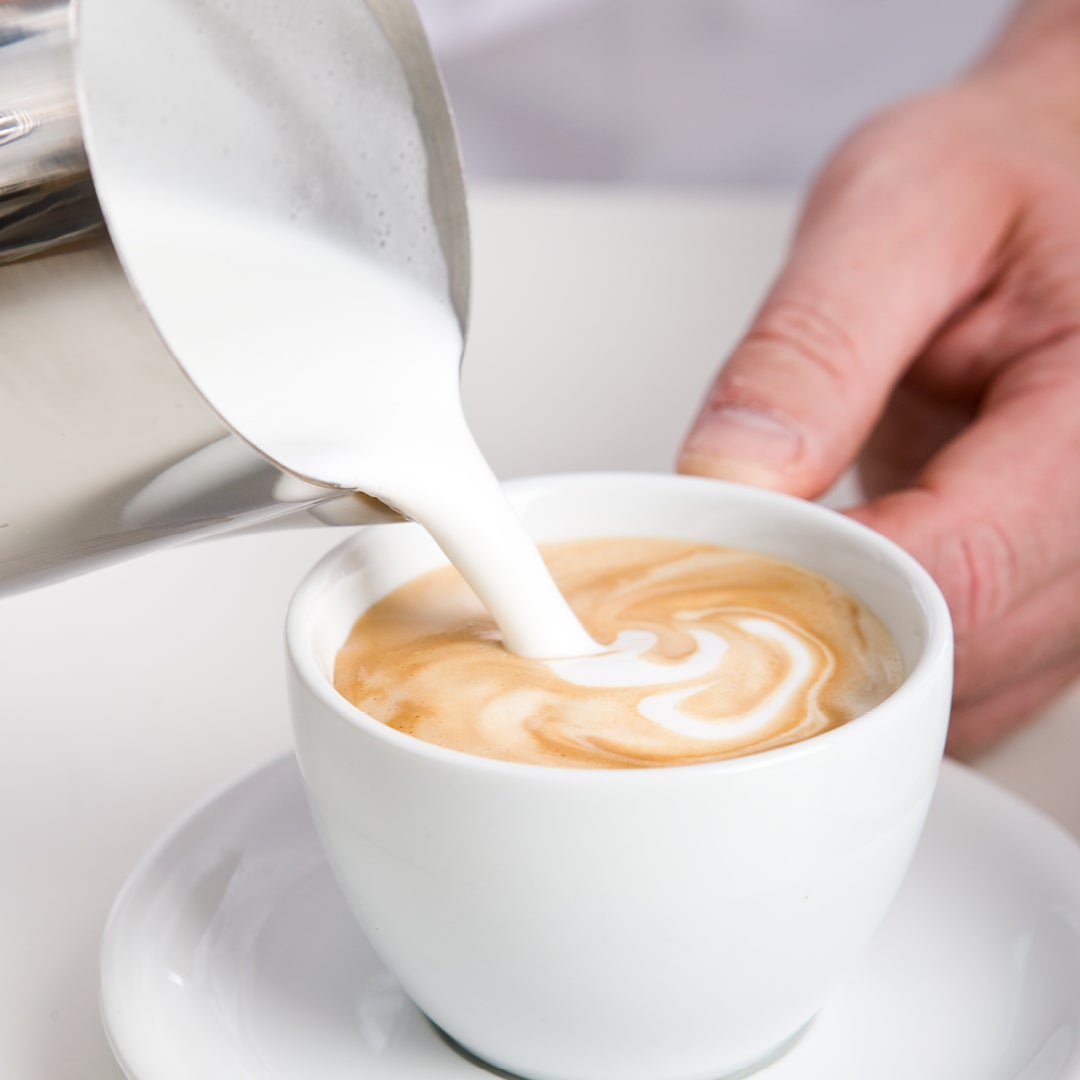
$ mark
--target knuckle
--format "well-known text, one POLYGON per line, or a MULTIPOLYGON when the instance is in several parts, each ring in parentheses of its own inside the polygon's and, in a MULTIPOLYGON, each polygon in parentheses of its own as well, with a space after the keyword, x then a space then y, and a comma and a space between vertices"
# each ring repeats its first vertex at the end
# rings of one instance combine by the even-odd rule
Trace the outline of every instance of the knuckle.
POLYGON ((787 299, 768 305, 747 335, 743 345, 756 349, 768 349, 776 362, 790 366, 792 375, 804 380, 807 370, 819 376, 832 389, 844 391, 850 389, 851 379, 862 372, 861 356, 857 345, 840 320, 832 315, 824 304, 806 300, 787 299))
POLYGON ((1014 544, 998 524, 988 519, 980 519, 955 532, 946 541, 940 584, 949 603, 957 635, 969 633, 1004 611, 1012 600, 1019 574, 1019 558, 1014 544))
POLYGON ((940 165, 941 158, 955 132, 955 110, 948 99, 935 93, 895 103, 871 116, 853 129, 827 164, 822 177, 827 187, 843 190, 862 187, 867 184, 891 186, 900 179, 917 176, 923 177, 940 165))

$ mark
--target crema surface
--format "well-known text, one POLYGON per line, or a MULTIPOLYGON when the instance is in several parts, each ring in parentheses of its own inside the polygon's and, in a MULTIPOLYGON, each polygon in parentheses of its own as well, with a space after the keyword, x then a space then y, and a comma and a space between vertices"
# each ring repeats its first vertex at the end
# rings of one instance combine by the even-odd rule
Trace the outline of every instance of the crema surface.
POLYGON ((358 620, 336 660, 335 688, 362 711, 404 733, 471 754, 519 762, 568 767, 616 768, 690 764, 749 754, 801 740, 843 724, 883 701, 903 681, 903 666, 897 648, 878 618, 835 583, 783 560, 743 550, 662 539, 609 538, 543 545, 544 560, 583 625, 606 648, 599 654, 560 660, 531 660, 508 653, 491 618, 458 573, 449 566, 418 577, 375 604, 358 620))

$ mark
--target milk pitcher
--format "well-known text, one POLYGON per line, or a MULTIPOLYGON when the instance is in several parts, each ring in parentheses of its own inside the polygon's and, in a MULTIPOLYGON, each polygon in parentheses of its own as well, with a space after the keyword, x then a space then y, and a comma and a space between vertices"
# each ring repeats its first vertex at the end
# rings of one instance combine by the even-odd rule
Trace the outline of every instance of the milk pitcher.
MULTIPOLYGON (((178 332, 176 306, 158 301, 168 290, 151 276, 169 269, 169 250, 146 255, 144 213, 168 213, 165 192, 197 207, 211 201, 222 214, 252 210, 278 229, 323 231, 444 296, 465 332, 469 270, 464 188, 455 136, 441 83, 417 16, 407 0, 189 0, 18 0, 0 7, 0 593, 63 577, 147 546, 308 514, 328 523, 356 523, 393 517, 383 504, 294 469, 243 430, 199 373, 199 337, 178 332), (424 232, 434 236, 427 248, 409 240, 424 232)), ((228 311, 256 284, 240 275, 219 288, 221 310, 228 311)), ((273 391, 274 371, 258 378, 260 392, 273 391)))

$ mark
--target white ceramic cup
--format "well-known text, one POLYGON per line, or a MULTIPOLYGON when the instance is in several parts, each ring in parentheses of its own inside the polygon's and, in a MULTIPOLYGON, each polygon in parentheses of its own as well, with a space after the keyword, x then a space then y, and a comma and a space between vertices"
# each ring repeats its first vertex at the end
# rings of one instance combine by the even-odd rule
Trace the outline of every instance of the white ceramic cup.
POLYGON ((488 760, 417 740, 374 721, 334 692, 333 660, 358 615, 396 586, 445 561, 430 539, 413 524, 369 527, 324 558, 301 583, 289 611, 287 633, 296 748, 314 817, 332 868, 372 945, 424 1013, 463 1047, 497 1067, 534 1080, 712 1080, 753 1070, 785 1050, 821 1008, 831 988, 880 923, 902 879, 920 834, 938 772, 951 697, 952 639, 947 606, 927 573, 899 547, 841 516, 794 498, 713 481, 665 475, 599 474, 556 476, 510 483, 507 491, 538 541, 601 536, 658 536, 740 546, 789 559, 838 581, 878 614, 899 645, 908 673, 903 685, 884 703, 844 726, 790 746, 716 763, 637 770, 565 769, 488 760))

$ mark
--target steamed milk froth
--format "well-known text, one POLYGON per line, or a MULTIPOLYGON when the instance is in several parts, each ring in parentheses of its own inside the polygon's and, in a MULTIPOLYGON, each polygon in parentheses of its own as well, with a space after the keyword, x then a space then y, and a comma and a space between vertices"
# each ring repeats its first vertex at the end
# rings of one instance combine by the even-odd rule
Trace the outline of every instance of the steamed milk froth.
POLYGON ((332 0, 310 7, 281 0, 163 3, 113 0, 80 5, 77 75, 87 151, 111 236, 142 303, 187 373, 231 427, 287 472, 322 485, 372 494, 425 526, 491 609, 511 650, 536 657, 596 650, 562 599, 475 445, 462 416, 458 382, 467 301, 465 216, 453 148, 444 142, 436 72, 427 66, 420 29, 405 6, 332 0))
POLYGON ((132 229, 128 249, 142 268, 142 289, 163 324, 168 343, 199 387, 241 433, 273 459, 302 475, 374 495, 426 528, 481 597, 504 632, 509 649, 527 656, 581 654, 596 650, 554 586, 536 550, 471 436, 461 408, 458 368, 463 347, 462 330, 446 297, 372 261, 326 234, 296 232, 252 216, 168 202, 164 194, 140 215, 135 197, 126 208, 132 229))
POLYGON ((685 764, 748 754, 800 740, 845 723, 883 701, 901 682, 904 669, 895 645, 878 620, 838 585, 790 563, 748 551, 660 539, 591 539, 544 546, 543 551, 554 578, 587 630, 607 648, 597 655, 537 662, 510 655, 501 645, 498 629, 458 574, 451 567, 425 574, 390 594, 362 616, 336 659, 335 687, 368 715, 413 736, 477 755, 538 764, 586 767, 625 767, 685 764))

